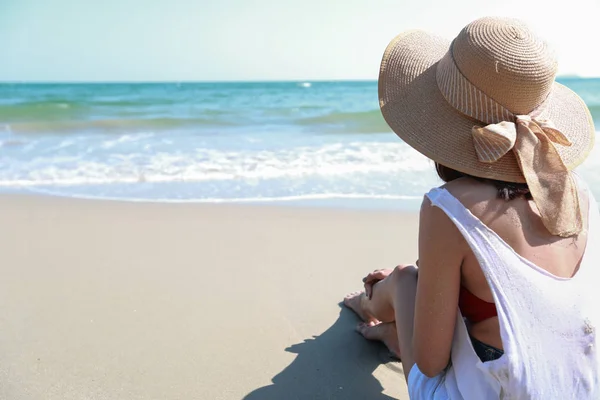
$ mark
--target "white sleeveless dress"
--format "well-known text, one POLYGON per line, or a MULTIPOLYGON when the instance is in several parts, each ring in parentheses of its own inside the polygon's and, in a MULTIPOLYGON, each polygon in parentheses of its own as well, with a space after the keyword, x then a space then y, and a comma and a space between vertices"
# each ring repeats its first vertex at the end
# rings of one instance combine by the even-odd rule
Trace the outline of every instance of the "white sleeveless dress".
POLYGON ((504 355, 497 360, 482 363, 473 348, 462 316, 458 313, 451 355, 451 365, 446 372, 432 378, 425 377, 415 364, 409 375, 408 386, 411 399, 457 399, 474 400, 497 399, 561 399, 600 400, 599 362, 597 330, 600 325, 600 231, 600 218, 596 201, 588 190, 590 208, 587 246, 579 270, 573 278, 561 278, 553 275, 520 256, 492 230, 486 226, 445 189, 437 188, 426 194, 433 205, 444 211, 458 228, 476 256, 492 292, 498 313, 504 355))

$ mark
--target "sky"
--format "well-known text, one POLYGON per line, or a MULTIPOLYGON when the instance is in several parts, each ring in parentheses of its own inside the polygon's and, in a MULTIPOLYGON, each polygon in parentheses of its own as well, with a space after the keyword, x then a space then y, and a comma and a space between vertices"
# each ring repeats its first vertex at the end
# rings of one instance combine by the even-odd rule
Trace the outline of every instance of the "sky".
POLYGON ((597 29, 600 13, 600 0, 570 0, 559 7, 548 5, 548 0, 508 0, 500 1, 466 0, 278 0, 0 0, 0 81, 196 81, 376 79, 382 54, 389 41, 400 32, 410 29, 422 29, 451 39, 470 21, 483 16, 509 16, 523 19, 555 49, 559 62, 559 75, 600 76, 600 54, 597 29))

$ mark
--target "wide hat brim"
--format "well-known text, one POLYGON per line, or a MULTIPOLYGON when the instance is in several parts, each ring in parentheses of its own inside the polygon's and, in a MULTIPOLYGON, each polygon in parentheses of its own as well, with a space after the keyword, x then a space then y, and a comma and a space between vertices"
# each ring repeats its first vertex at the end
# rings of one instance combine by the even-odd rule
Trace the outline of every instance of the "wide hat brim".
MULTIPOLYGON (((388 125, 402 140, 427 157, 445 166, 473 176, 512 182, 526 182, 513 152, 509 152, 495 163, 485 163, 478 161, 471 133, 473 125, 486 125, 459 112, 446 101, 437 85, 436 74, 437 64, 450 48, 450 41, 421 31, 408 31, 394 38, 385 51, 381 65, 378 85, 381 112, 388 125)), ((568 88, 555 82, 544 112, 544 118, 548 119, 572 142, 571 146, 556 146, 563 161, 570 171, 582 163, 593 147, 595 134, 594 125, 590 112, 581 98, 568 88)))

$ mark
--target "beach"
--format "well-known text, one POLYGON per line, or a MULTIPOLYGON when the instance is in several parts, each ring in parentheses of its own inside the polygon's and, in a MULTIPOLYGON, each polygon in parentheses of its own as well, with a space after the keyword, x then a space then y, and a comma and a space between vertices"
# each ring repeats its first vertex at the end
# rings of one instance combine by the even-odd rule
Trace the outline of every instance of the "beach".
POLYGON ((366 340, 353 330, 359 318, 339 304, 345 294, 361 288, 361 279, 367 271, 416 261, 417 214, 395 211, 306 208, 253 205, 143 203, 7 194, 0 196, 1 279, 0 284, 0 398, 8 400, 129 399, 408 399, 400 362, 393 360, 383 346, 366 340))

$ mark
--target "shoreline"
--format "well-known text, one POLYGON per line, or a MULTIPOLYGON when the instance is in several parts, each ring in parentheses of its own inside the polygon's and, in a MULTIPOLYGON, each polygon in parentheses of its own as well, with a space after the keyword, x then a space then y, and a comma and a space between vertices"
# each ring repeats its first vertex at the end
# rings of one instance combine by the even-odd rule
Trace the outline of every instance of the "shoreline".
POLYGON ((320 209, 324 210, 341 209, 360 211, 390 211, 414 213, 418 212, 425 192, 422 196, 388 195, 340 195, 334 194, 290 196, 286 197, 260 198, 241 198, 175 199, 163 198, 159 199, 145 198, 127 198, 59 193, 47 191, 37 191, 24 188, 5 188, 0 188, 0 196, 14 196, 56 198, 90 201, 102 201, 141 204, 170 204, 175 205, 182 204, 211 205, 248 206, 320 209))
POLYGON ((249 205, 142 203, 1 194, 0 199, 0 239, 5 247, 0 257, 3 279, 0 283, 0 357, 0 399, 155 399, 164 398, 235 399, 319 399, 408 398, 400 364, 390 359, 384 346, 364 340, 353 329, 359 318, 339 304, 346 293, 359 289, 365 272, 416 260, 417 214, 394 211, 304 208, 249 205))

